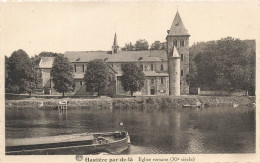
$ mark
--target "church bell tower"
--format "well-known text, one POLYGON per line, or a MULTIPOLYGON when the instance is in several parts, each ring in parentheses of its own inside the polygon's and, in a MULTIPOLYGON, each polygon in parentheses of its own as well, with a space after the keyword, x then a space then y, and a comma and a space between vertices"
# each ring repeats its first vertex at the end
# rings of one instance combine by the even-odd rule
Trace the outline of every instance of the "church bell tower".
POLYGON ((190 36, 187 29, 185 27, 180 16, 178 10, 171 26, 170 30, 167 31, 168 34, 166 38, 167 44, 168 63, 169 77, 169 94, 172 95, 189 94, 189 86, 187 82, 186 81, 186 76, 189 72, 189 38, 190 36), (175 74, 179 74, 178 76, 175 74))
POLYGON ((117 54, 119 50, 119 47, 117 43, 117 36, 115 32, 114 39, 114 40, 112 48, 112 54, 117 54))

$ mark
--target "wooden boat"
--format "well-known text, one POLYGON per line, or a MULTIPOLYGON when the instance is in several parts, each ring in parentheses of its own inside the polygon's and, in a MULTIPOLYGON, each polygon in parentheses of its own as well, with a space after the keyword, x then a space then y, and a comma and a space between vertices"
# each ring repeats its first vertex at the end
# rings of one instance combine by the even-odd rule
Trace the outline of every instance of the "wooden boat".
POLYGON ((31 138, 13 139, 6 139, 6 154, 9 155, 68 155, 68 154, 72 155, 77 154, 96 154, 94 153, 104 152, 116 154, 120 153, 128 148, 128 143, 130 143, 130 139, 126 131, 115 131, 117 132, 98 133, 94 133, 90 134, 88 133, 68 135, 64 135, 44 137, 31 138))

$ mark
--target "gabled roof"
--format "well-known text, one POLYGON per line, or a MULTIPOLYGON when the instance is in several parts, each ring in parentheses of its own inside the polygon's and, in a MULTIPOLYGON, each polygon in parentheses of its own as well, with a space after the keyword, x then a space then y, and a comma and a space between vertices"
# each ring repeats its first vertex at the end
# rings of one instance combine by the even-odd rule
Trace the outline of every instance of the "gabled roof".
POLYGON ((39 68, 52 68, 55 57, 42 57, 40 61, 38 69, 39 68))
POLYGON ((88 62, 91 60, 97 59, 101 59, 106 60, 107 63, 116 62, 150 62, 163 61, 167 61, 167 54, 165 50, 147 50, 143 51, 120 51, 116 54, 113 54, 113 55, 108 51, 71 51, 65 52, 64 56, 68 58, 70 61, 71 62, 88 62))
POLYGON ((189 35, 188 31, 185 27, 179 14, 177 10, 177 12, 175 16, 174 20, 172 24, 169 32, 168 35, 176 36, 177 35, 189 35))
POLYGON ((109 52, 105 51, 68 51, 66 52, 65 52, 64 56, 67 57, 70 61, 71 62, 87 62, 91 60, 98 59, 103 59, 103 60, 109 56, 110 56, 109 52))

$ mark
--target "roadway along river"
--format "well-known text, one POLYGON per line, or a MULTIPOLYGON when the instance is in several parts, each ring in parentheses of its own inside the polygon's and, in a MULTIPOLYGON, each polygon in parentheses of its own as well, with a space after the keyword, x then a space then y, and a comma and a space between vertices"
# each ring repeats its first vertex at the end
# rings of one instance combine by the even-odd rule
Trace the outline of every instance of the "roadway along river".
POLYGON ((255 109, 244 107, 233 108, 229 107, 212 107, 203 109, 192 109, 155 111, 125 110, 105 110, 91 111, 82 109, 68 110, 67 113, 60 113, 56 110, 20 109, 6 109, 6 138, 19 138, 45 136, 67 134, 71 134, 87 132, 101 132, 121 130, 119 123, 123 121, 125 129, 129 132, 132 144, 129 149, 122 154, 154 154, 165 153, 169 154, 194 153, 255 153, 255 109))

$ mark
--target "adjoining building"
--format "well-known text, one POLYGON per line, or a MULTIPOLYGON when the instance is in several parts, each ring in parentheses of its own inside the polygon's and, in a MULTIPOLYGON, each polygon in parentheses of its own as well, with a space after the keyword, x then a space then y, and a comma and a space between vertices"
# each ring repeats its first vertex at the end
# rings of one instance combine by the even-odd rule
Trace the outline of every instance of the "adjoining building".
MULTIPOLYGON (((134 51, 121 51, 117 42, 117 35, 115 34, 111 51, 69 51, 65 52, 64 56, 67 57, 74 66, 75 82, 76 86, 74 91, 75 95, 85 95, 94 93, 86 92, 86 86, 83 79, 88 62, 95 59, 103 59, 107 64, 107 65, 110 74, 108 90, 104 94, 111 95, 120 95, 131 94, 124 91, 121 82, 122 71, 121 70, 121 65, 125 63, 133 63, 139 66, 143 71, 145 75, 145 85, 140 91, 135 93, 135 95, 172 95, 189 94, 189 86, 186 81, 186 76, 189 72, 189 34, 182 21, 178 11, 170 28, 167 32, 166 41, 166 50, 156 50, 134 51)), ((42 72, 42 84, 45 90, 52 90, 52 84, 50 76, 50 72, 54 59, 49 57, 43 57, 40 62, 39 67, 42 72)))

